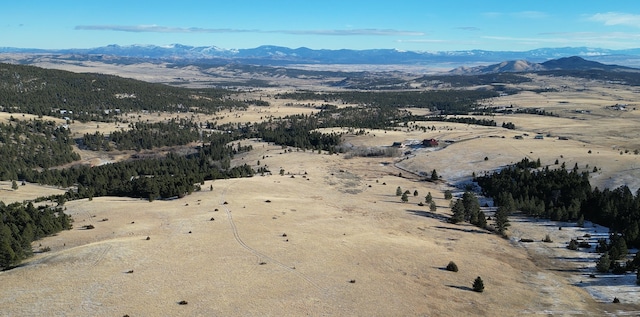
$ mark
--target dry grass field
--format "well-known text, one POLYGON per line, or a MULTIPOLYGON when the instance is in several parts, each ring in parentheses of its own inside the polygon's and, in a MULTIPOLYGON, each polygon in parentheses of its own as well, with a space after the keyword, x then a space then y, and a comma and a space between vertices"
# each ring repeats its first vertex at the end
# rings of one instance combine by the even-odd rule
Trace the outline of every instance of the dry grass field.
MULTIPOLYGON (((637 137, 640 111, 616 111, 605 108, 616 103, 635 104, 633 88, 584 83, 580 90, 506 96, 490 101, 495 105, 538 106, 561 116, 507 115, 492 118, 498 122, 514 122, 518 130, 438 122, 419 122, 415 124, 436 127, 435 131, 400 130, 394 131, 371 130, 365 135, 347 135, 344 141, 355 146, 386 147, 397 141, 431 139, 455 141, 435 149, 405 148, 407 156, 366 158, 286 149, 256 140, 242 141, 255 149, 234 159, 235 164, 267 165, 275 174, 242 179, 207 181, 201 190, 182 199, 152 202, 126 198, 103 197, 66 202, 66 212, 74 218, 74 229, 35 242, 34 249, 50 247, 52 251, 35 254, 20 267, 0 273, 0 316, 437 316, 576 316, 628 316, 640 314, 639 288, 630 286, 592 296, 598 283, 587 281, 579 269, 585 266, 563 246, 580 231, 569 224, 560 232, 557 224, 532 222, 514 217, 509 240, 468 225, 448 224, 449 202, 442 197, 448 188, 460 195, 459 185, 469 181, 472 173, 484 173, 518 161, 525 157, 553 166, 555 160, 590 171, 597 165, 599 171, 592 174, 592 185, 602 187, 630 186, 634 192, 640 185, 640 157, 632 152, 640 147, 637 137), (404 204, 395 193, 396 187, 420 193, 404 204), (441 182, 424 182, 417 174, 437 169, 441 182), (437 212, 418 204, 429 191, 436 200, 437 212), (477 275, 483 278, 486 291, 477 294, 470 289, 477 275), (548 233, 555 243, 518 243, 522 236, 540 241, 548 233), (444 270, 449 261, 454 261, 461 271, 455 273, 444 270), (622 304, 611 304, 610 294, 621 299, 622 304), (533 138, 538 132, 546 136, 541 140, 533 138), (82 230, 89 223, 96 229, 82 230), (526 134, 521 140, 513 137, 526 134)), ((270 108, 253 107, 243 112, 226 114, 221 122, 254 122, 268 115, 279 116, 313 110, 275 99, 270 108)), ((47 195, 61 190, 28 184, 13 191, 9 182, 0 183, 0 200, 6 203, 47 195)), ((531 85, 566 87, 564 79, 537 78, 531 85)), ((95 131, 97 123, 71 124, 72 132, 95 131)), ((83 160, 121 160, 127 155, 97 158, 83 152, 83 160)), ((99 123, 104 132, 120 127, 99 123)), ((142 120, 154 118, 140 114, 142 120)))

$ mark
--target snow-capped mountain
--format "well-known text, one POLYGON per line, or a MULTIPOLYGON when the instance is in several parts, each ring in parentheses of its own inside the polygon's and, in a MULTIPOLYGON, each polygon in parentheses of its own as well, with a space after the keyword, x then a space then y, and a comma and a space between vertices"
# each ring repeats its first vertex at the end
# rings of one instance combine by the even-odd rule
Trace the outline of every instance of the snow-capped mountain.
POLYGON ((455 51, 402 51, 394 49, 378 49, 358 50, 342 49, 338 50, 299 48, 294 49, 285 47, 267 45, 246 49, 226 49, 213 46, 192 46, 176 44, 162 46, 152 45, 130 45, 126 46, 112 45, 87 49, 65 49, 55 50, 0 47, 0 53, 74 54, 78 55, 105 56, 169 60, 232 60, 266 65, 274 64, 389 64, 419 65, 424 64, 445 64, 499 63, 505 61, 524 60, 535 63, 540 63, 548 60, 571 56, 578 56, 605 63, 614 63, 627 66, 640 66, 640 48, 636 49, 616 50, 583 47, 543 48, 527 51, 493 51, 477 50, 455 51))

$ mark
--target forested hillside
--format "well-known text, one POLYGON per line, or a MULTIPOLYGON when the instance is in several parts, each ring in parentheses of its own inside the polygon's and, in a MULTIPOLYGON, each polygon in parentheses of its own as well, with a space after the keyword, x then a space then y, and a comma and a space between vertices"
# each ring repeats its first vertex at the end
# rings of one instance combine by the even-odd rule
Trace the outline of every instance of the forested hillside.
POLYGON ((245 103, 226 98, 231 92, 217 89, 193 89, 179 88, 109 75, 77 73, 21 65, 5 64, 0 63, 0 111, 44 115, 83 121, 115 121, 119 119, 118 114, 142 111, 157 112, 161 111, 172 112, 194 111, 204 113, 213 113, 222 109, 233 109, 246 107, 245 103))
POLYGON ((64 213, 60 207, 40 207, 36 208, 32 203, 15 203, 7 205, 0 201, 0 268, 5 268, 15 264, 32 254, 31 242, 51 234, 67 229, 71 229, 71 218, 64 213))
POLYGON ((438 111, 442 114, 466 114, 473 110, 474 106, 481 100, 498 96, 497 92, 489 90, 438 90, 434 91, 422 91, 416 92, 412 91, 394 92, 368 92, 356 91, 329 93, 303 92, 287 93, 276 95, 277 98, 283 98, 301 100, 321 100, 325 102, 333 102, 373 106, 381 108, 388 107, 409 107, 428 108, 434 111, 438 111))
POLYGON ((0 123, 0 158, 0 179, 5 180, 18 180, 17 172, 21 170, 41 168, 48 168, 68 163, 80 159, 79 155, 73 151, 72 145, 73 143, 68 129, 59 125, 52 121, 34 120, 27 121, 21 120, 17 120, 11 116, 10 122, 6 123, 0 123))
MULTIPOLYGON (((623 260, 628 252, 628 247, 640 247, 640 192, 634 195, 626 185, 613 189, 592 188, 589 182, 589 171, 579 171, 577 164, 570 170, 566 169, 563 164, 554 169, 540 167, 539 161, 533 162, 525 158, 519 163, 492 174, 475 178, 485 195, 494 198, 497 206, 512 206, 507 209, 520 210, 531 217, 540 217, 558 221, 574 221, 582 224, 587 220, 608 227, 610 231, 609 242, 601 241, 596 251, 607 254, 612 261, 609 265, 612 270, 617 260, 623 260)), ((640 266, 640 258, 634 262, 620 268, 631 272, 640 266)))

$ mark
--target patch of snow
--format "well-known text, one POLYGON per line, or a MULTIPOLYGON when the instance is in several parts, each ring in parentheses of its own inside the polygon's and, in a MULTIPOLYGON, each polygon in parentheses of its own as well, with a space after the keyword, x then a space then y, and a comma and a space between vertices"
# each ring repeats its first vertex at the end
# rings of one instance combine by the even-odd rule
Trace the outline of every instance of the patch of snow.
MULTIPOLYGON (((512 244, 522 247, 536 254, 547 257, 552 260, 564 261, 573 267, 574 273, 567 279, 571 284, 583 288, 597 301, 611 303, 615 297, 623 303, 640 304, 640 286, 636 285, 636 272, 617 275, 610 273, 597 273, 596 268, 596 263, 602 254, 594 252, 599 239, 609 239, 609 229, 585 220, 584 227, 579 227, 576 223, 545 220, 516 216, 512 216, 510 220, 511 224, 510 231, 512 244), (592 247, 588 249, 570 250, 565 247, 571 239, 588 242, 592 247), (547 233, 554 242, 546 243, 540 241, 547 233), (519 242, 522 238, 535 240, 529 243, 519 242)), ((633 255, 639 250, 629 250, 629 256, 633 255)))

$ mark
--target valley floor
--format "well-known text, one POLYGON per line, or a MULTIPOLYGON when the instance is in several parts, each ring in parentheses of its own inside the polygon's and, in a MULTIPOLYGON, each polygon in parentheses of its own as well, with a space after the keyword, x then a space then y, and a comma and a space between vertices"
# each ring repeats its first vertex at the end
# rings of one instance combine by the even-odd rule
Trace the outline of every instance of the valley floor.
POLYGON ((60 315, 71 316, 210 315, 272 316, 276 315, 389 316, 460 316, 583 315, 622 314, 640 309, 630 304, 615 305, 594 299, 585 288, 576 286, 569 273, 538 263, 541 255, 533 255, 529 249, 469 225, 448 224, 449 202, 441 197, 448 184, 420 181, 409 175, 400 178, 393 158, 345 158, 341 156, 298 151, 286 152, 281 147, 253 141, 254 151, 236 159, 248 163, 259 160, 274 170, 284 169, 286 174, 207 182, 200 191, 179 200, 150 202, 125 198, 105 197, 68 202, 65 206, 75 220, 74 229, 39 241, 34 248, 48 246, 52 251, 35 255, 20 267, 0 273, 0 316, 60 315), (417 205, 431 191, 438 206, 436 213, 417 205), (403 204, 395 194, 397 186, 420 194, 403 204), (480 275, 486 284, 484 293, 471 292, 471 284, 480 275), (443 268, 453 260, 461 270, 456 274, 443 268), (96 229, 82 230, 86 224, 93 224, 96 229))

